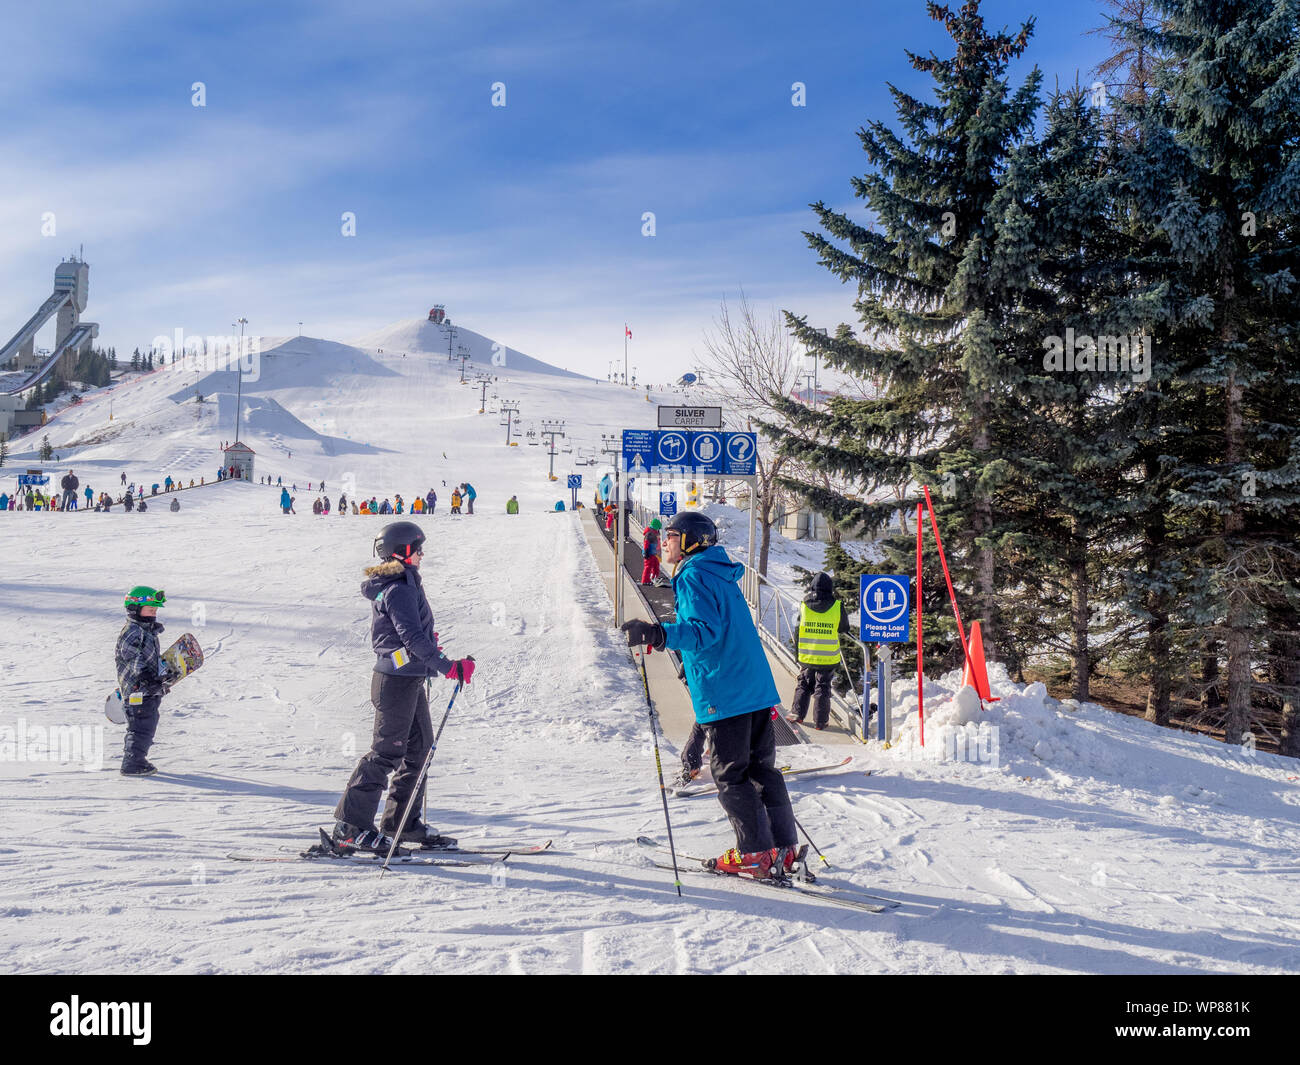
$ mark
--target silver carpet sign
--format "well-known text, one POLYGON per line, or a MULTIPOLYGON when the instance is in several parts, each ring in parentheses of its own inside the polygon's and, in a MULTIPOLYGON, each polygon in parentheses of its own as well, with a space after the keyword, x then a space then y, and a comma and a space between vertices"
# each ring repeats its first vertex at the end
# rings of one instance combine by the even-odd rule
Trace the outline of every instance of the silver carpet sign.
POLYGON ((658 411, 658 427, 663 428, 722 428, 722 408, 718 406, 659 406, 658 411))

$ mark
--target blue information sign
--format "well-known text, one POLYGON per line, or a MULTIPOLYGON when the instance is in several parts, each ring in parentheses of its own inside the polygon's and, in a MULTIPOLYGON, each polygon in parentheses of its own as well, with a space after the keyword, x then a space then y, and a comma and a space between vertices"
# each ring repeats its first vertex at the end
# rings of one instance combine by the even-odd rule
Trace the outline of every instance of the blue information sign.
POLYGON ((637 472, 647 472, 655 468, 658 457, 657 447, 659 434, 657 430, 624 430, 622 434, 624 469, 637 472))
POLYGON ((18 475, 18 484, 21 486, 43 486, 49 482, 49 475, 18 475))
POLYGON ((676 492, 660 492, 660 502, 659 513, 664 516, 674 516, 677 512, 676 492))
POLYGON ((567 487, 571 489, 577 489, 582 487, 582 475, 578 474, 569 474, 567 477, 567 487))
POLYGON ((756 472, 757 437, 755 433, 669 429, 665 430, 624 430, 622 443, 625 468, 630 473, 659 473, 702 476, 753 476, 756 472))
POLYGON ((724 473, 733 476, 753 476, 756 471, 757 434, 748 432, 725 433, 725 457, 723 461, 724 473))
POLYGON ((910 630, 910 576, 865 575, 860 575, 860 640, 865 643, 908 642, 910 630))

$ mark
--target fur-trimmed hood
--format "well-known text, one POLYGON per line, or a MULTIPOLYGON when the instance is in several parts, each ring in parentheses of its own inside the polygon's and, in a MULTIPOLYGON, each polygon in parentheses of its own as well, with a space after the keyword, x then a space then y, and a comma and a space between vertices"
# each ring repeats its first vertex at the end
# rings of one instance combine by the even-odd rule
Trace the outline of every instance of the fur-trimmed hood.
POLYGON ((392 559, 376 565, 365 567, 364 574, 368 577, 391 577, 403 574, 405 569, 405 564, 398 560, 392 559))

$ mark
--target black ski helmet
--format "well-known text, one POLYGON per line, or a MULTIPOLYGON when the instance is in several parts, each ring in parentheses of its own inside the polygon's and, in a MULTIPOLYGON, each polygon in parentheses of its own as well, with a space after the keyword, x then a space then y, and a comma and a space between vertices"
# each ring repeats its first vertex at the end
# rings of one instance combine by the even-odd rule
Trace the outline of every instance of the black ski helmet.
POLYGON ((717 542, 718 534, 716 525, 707 515, 694 511, 679 511, 667 524, 665 532, 679 532, 681 540, 681 548, 683 555, 688 555, 699 549, 707 548, 717 542))
POLYGON ((396 558, 401 561, 409 561, 414 553, 421 548, 426 538, 419 526, 411 521, 399 521, 385 526, 374 542, 374 552, 377 557, 384 559, 396 558))

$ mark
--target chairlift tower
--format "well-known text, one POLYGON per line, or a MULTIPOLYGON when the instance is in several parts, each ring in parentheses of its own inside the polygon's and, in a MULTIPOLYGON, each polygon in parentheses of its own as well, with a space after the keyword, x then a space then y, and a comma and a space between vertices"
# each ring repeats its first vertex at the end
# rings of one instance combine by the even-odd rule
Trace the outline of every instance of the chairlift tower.
POLYGON ((556 480, 554 473, 554 459, 556 455, 555 436, 565 437, 564 421, 544 421, 541 430, 541 435, 549 437, 549 456, 550 462, 548 474, 548 478, 551 482, 556 480))
POLYGON ((518 401, 510 400, 503 400, 501 406, 501 412, 506 415, 506 425, 507 429, 506 440, 506 445, 510 447, 511 441, 513 416, 519 412, 519 405, 518 401))

